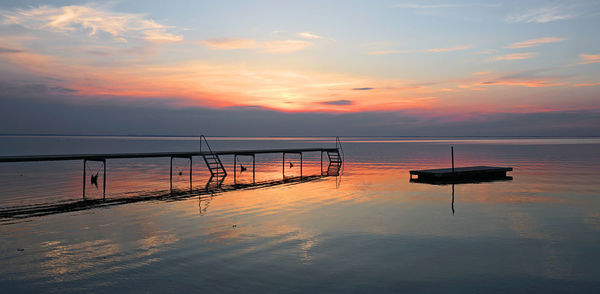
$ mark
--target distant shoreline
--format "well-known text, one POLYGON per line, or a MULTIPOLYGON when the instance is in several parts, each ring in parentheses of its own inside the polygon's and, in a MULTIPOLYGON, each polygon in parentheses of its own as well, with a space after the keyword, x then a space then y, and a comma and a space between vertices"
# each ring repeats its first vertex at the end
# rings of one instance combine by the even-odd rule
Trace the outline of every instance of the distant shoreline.
MULTIPOLYGON (((367 136, 354 135, 350 136, 340 136, 340 138, 600 138, 600 135, 580 136, 550 136, 534 135, 528 136, 518 135, 512 136, 502 135, 478 136, 480 135, 454 136, 413 135, 391 136, 367 136)), ((196 138, 200 136, 196 135, 170 135, 148 134, 0 134, 0 137, 113 137, 117 138, 128 137, 137 137, 139 138, 146 137, 186 138, 196 138)), ((234 135, 224 136, 218 136, 208 135, 208 137, 219 138, 334 138, 335 136, 312 135, 298 136, 238 136, 234 135)))

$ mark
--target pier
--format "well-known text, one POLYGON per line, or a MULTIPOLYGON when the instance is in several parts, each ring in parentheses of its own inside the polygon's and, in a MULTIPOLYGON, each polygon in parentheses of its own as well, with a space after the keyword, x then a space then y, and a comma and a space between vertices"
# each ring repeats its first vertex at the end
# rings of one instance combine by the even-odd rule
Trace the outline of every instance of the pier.
MULTIPOLYGON (((310 152, 320 152, 321 175, 331 175, 332 171, 339 171, 343 163, 343 151, 339 137, 336 137, 335 141, 336 145, 332 148, 310 148, 266 149, 240 150, 217 150, 213 151, 204 135, 200 135, 200 147, 199 151, 189 152, 164 152, 142 153, 118 153, 96 154, 81 154, 17 156, 0 156, 0 163, 17 162, 71 161, 83 161, 83 179, 82 196, 85 201, 86 182, 88 181, 86 170, 88 161, 95 161, 103 163, 103 199, 106 199, 106 183, 107 177, 106 170, 107 160, 114 159, 157 158, 170 158, 170 191, 173 191, 172 185, 173 177, 173 158, 180 158, 189 159, 189 177, 190 191, 192 187, 192 165, 193 157, 202 157, 211 175, 209 183, 214 182, 220 185, 228 174, 219 156, 230 155, 234 155, 234 183, 236 183, 237 177, 237 158, 240 156, 247 156, 252 157, 252 165, 253 183, 255 183, 256 159, 256 154, 267 154, 282 153, 282 172, 284 180, 285 178, 285 166, 286 154, 296 154, 300 155, 300 179, 302 179, 303 154, 310 152), (326 171, 323 170, 324 155, 327 155, 328 166, 326 171), (203 145, 206 145, 206 150, 202 151, 203 145)), ((97 176, 92 175, 90 181, 97 185, 97 176)))

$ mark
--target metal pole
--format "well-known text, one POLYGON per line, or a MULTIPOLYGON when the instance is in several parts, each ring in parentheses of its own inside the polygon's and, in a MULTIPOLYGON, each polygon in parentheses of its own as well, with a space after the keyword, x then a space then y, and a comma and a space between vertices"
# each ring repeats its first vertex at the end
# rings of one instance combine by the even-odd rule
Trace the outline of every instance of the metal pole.
POLYGON ((451 146, 451 150, 452 166, 452 173, 454 173, 454 159, 453 146, 451 146))
POLYGON ((283 152, 282 161, 282 171, 283 179, 285 179, 285 152, 283 152))
POLYGON ((172 193, 172 167, 173 157, 171 157, 170 160, 170 193, 172 193))
POLYGON ((234 186, 236 183, 236 178, 237 162, 237 154, 234 154, 234 186))
POLYGON ((300 177, 302 180, 303 161, 303 154, 304 153, 300 152, 300 177))
POLYGON ((190 191, 192 191, 192 164, 193 164, 192 160, 192 156, 190 156, 190 164, 189 171, 190 187, 190 191))
POLYGON ((103 177, 103 200, 105 200, 106 194, 106 159, 104 159, 103 162, 103 168, 104 172, 103 177))
POLYGON ((84 159, 83 172, 83 191, 82 196, 84 201, 85 200, 85 196, 86 180, 86 164, 87 160, 84 159))
POLYGON ((253 184, 255 184, 255 154, 251 155, 253 156, 253 184))
POLYGON ((323 174, 323 151, 321 151, 320 154, 320 161, 321 177, 323 174))

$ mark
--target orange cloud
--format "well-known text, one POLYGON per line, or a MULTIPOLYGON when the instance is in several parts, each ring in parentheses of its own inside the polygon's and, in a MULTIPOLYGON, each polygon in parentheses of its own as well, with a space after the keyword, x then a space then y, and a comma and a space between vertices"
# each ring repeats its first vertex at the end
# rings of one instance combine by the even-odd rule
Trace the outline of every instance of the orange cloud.
POLYGON ((529 59, 533 57, 538 54, 533 52, 530 52, 526 53, 516 53, 499 56, 498 56, 493 59, 499 61, 502 60, 518 60, 529 59))
POLYGON ((483 71, 479 72, 476 72, 472 74, 475 75, 479 75, 477 76, 482 75, 486 75, 491 73, 491 71, 483 71))
POLYGON ((289 53, 303 50, 313 45, 313 43, 302 40, 283 40, 264 42, 255 41, 255 40, 235 38, 221 38, 217 39, 205 40, 199 42, 212 50, 225 50, 248 49, 254 49, 262 53, 289 53))
POLYGON ((404 50, 379 50, 377 51, 371 51, 366 53, 369 55, 383 55, 398 54, 407 53, 410 51, 404 50))
POLYGON ((512 49, 525 48, 537 46, 544 44, 557 42, 561 42, 567 40, 566 38, 550 37, 544 37, 546 38, 541 38, 529 40, 521 42, 514 43, 506 47, 512 49))
POLYGON ((212 49, 217 50, 226 50, 243 49, 247 49, 256 48, 260 46, 257 41, 247 39, 231 38, 220 38, 216 39, 206 40, 200 41, 200 43, 212 49))
POLYGON ((576 87, 580 87, 593 86, 600 86, 600 82, 597 82, 593 83, 585 83, 575 84, 576 87))
POLYGON ((465 45, 461 46, 457 46, 445 48, 435 48, 424 50, 427 52, 437 52, 435 53, 442 52, 446 52, 464 50, 469 49, 473 46, 468 45, 465 45))
POLYGON ((600 62, 600 54, 581 54, 579 55, 581 62, 580 60, 579 64, 585 64, 596 63, 600 62))
POLYGON ((529 87, 544 87, 564 85, 564 82, 557 82, 545 79, 501 79, 502 80, 489 81, 481 82, 477 84, 481 86, 498 85, 522 86, 529 87))

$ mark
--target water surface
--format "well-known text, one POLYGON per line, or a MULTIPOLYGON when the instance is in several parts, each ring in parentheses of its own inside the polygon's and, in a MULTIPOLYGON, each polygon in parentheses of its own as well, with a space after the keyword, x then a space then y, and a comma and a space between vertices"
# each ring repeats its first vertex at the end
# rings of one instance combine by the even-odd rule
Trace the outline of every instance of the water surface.
MULTIPOLYGON (((420 293, 463 292, 595 292, 600 290, 600 254, 597 249, 600 239, 600 140, 592 138, 344 138, 346 161, 343 177, 327 177, 305 182, 293 182, 264 188, 223 192, 171 201, 156 200, 21 219, 5 219, 0 226, 0 288, 7 292, 199 292, 372 292, 379 291, 420 293), (457 166, 482 165, 513 166, 513 181, 455 185, 452 205, 452 187, 410 183, 408 170, 449 166, 451 144, 455 146, 457 166)), ((78 200, 81 196, 82 162, 0 164, 0 208, 78 200)), ((6 137, 0 137, 1 155, 174 151, 197 151, 198 142, 196 138, 126 137, 6 137)), ((169 189, 168 159, 108 160, 108 198, 116 198, 169 189)), ((331 147, 335 142, 329 138, 209 138, 213 149, 331 147)), ((282 179, 281 157, 275 156, 257 156, 257 179, 261 181, 282 179)), ((176 161, 175 188, 182 190, 189 188, 188 161, 176 161)), ((201 188, 209 176, 201 159, 193 159, 193 188, 201 188)), ((304 155, 303 175, 320 174, 320 159, 318 153, 304 155)), ((284 166, 286 176, 299 176, 298 164, 284 166)), ((101 187, 86 190, 89 198, 101 198, 101 187)), ((245 173, 237 180, 251 183, 251 174, 245 173)), ((299 157, 290 154, 286 162, 298 163, 299 157)), ((231 170, 232 158, 226 156, 227 167, 231 170)), ((242 158, 242 164, 248 165, 250 160, 242 158)), ((100 165, 89 167, 93 173, 100 165)))

